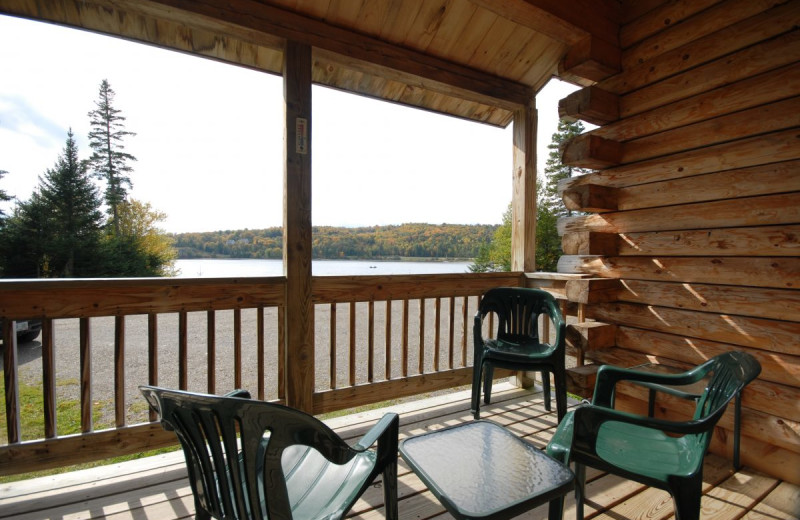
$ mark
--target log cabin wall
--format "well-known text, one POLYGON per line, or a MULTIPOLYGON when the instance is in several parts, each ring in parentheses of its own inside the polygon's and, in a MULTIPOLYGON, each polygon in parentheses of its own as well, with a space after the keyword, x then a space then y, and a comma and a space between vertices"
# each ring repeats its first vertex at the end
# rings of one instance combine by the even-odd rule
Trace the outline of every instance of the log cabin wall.
MULTIPOLYGON (((560 187, 566 205, 579 213, 558 222, 564 249, 558 272, 584 274, 591 278, 567 283, 570 299, 584 304, 586 319, 595 320, 592 331, 584 331, 587 362, 631 366, 651 361, 688 369, 723 351, 742 350, 756 357, 762 365, 762 375, 744 391, 741 448, 743 464, 800 485, 800 30, 800 1, 712 0, 628 2, 620 35, 620 71, 561 100, 560 115, 600 125, 570 142, 562 152, 565 164, 596 169, 594 173, 564 181, 560 187)), ((732 457, 732 405, 715 432, 711 451, 732 457)), ((658 400, 656 415, 676 419, 694 408, 692 402, 666 398, 658 400)), ((620 392, 618 406, 644 413, 646 391, 632 387, 620 392)))

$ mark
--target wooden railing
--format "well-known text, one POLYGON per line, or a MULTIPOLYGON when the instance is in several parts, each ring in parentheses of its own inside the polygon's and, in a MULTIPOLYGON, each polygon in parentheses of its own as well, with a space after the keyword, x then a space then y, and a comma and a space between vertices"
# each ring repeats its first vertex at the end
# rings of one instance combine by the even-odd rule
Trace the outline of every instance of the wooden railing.
MULTIPOLYGON (((136 390, 139 384, 156 384, 216 394, 244 386, 260 399, 280 401, 284 398, 283 310, 285 278, 210 279, 40 280, 0 282, 0 314, 4 319, 3 371, 5 404, 5 445, 0 446, 0 474, 20 473, 139 452, 174 443, 174 434, 162 431, 136 390), (42 318, 41 345, 16 346, 14 320, 42 318), (58 425, 66 407, 79 414, 79 431, 69 432, 58 425), (21 407, 21 395, 32 390, 41 396, 41 409, 30 411, 21 407), (22 426, 31 419, 24 414, 42 416, 40 433, 24 436, 22 426)), ((324 413, 471 383, 471 319, 475 312, 479 295, 494 286, 536 285, 559 292, 563 286, 557 275, 525 276, 519 273, 340 277, 315 277, 312 282, 315 307, 315 366, 314 413, 324 413)))

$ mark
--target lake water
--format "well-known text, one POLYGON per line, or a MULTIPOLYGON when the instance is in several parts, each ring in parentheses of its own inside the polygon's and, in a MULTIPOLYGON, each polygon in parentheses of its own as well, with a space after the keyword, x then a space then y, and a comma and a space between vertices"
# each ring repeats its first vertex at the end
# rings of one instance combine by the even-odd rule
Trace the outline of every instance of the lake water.
MULTIPOLYGON (((412 274, 466 273, 471 262, 425 261, 375 261, 353 260, 312 260, 312 274, 316 276, 337 275, 389 275, 412 274)), ((179 259, 174 263, 179 272, 178 277, 186 278, 205 277, 256 277, 283 276, 282 260, 248 259, 179 259)))

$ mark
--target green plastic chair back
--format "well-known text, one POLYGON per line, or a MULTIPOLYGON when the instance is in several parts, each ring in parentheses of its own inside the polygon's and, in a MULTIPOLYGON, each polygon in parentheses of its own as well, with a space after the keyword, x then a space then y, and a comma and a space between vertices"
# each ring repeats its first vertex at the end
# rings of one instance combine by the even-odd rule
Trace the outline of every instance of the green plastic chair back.
POLYGON ((729 352, 717 356, 689 371, 679 374, 659 374, 609 366, 599 368, 592 404, 579 407, 564 418, 547 447, 547 453, 566 464, 570 459, 576 463, 578 518, 582 519, 583 487, 585 476, 584 466, 589 466, 620 475, 669 492, 674 497, 676 520, 693 520, 699 518, 703 462, 715 426, 731 400, 760 373, 761 366, 751 355, 741 352, 729 352), (668 385, 682 385, 698 382, 710 375, 710 379, 696 406, 692 419, 685 421, 670 421, 622 412, 613 409, 613 396, 616 383, 623 381, 637 381, 668 385))
POLYGON ((474 344, 474 363, 471 410, 477 420, 480 416, 480 391, 482 377, 484 382, 484 403, 490 403, 494 367, 516 370, 542 371, 546 410, 550 411, 550 372, 554 375, 558 416, 560 420, 566 412, 565 329, 566 325, 557 302, 551 294, 543 290, 513 287, 502 287, 489 290, 483 296, 474 320, 473 332, 474 344), (555 329, 555 340, 550 344, 540 336, 538 321, 541 315, 545 315, 555 329), (482 326, 484 319, 491 314, 496 315, 497 327, 495 337, 491 339, 483 337, 482 326))
POLYGON ((277 404, 250 399, 247 391, 237 391, 226 396, 207 395, 140 385, 140 390, 150 405, 159 415, 163 427, 176 433, 184 452, 198 518, 241 519, 341 519, 377 476, 382 473, 387 518, 397 518, 397 467, 398 415, 388 413, 352 448, 321 421, 300 411, 277 404), (369 449, 377 441, 377 450, 369 449))

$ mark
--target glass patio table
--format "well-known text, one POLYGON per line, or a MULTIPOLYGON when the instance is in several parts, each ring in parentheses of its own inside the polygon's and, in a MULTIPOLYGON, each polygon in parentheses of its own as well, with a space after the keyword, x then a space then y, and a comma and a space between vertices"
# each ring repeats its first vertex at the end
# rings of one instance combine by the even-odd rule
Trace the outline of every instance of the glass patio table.
POLYGON ((513 517, 550 501, 549 520, 559 520, 562 514, 563 500, 558 500, 574 488, 574 474, 568 467, 551 458, 542 451, 522 440, 498 424, 483 420, 478 420, 407 438, 400 443, 399 451, 408 464, 448 511, 457 519, 486 519, 501 520, 513 517))

